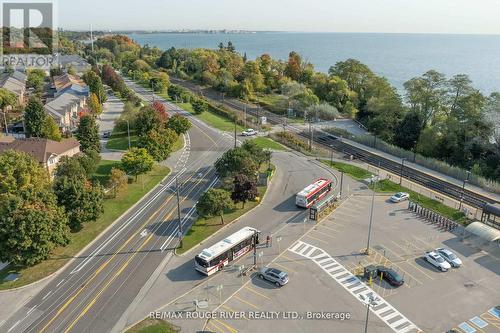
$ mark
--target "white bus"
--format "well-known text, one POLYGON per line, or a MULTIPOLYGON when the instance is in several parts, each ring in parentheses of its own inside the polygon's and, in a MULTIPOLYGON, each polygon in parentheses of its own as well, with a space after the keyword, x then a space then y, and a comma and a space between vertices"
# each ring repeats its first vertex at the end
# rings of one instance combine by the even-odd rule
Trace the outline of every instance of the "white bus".
POLYGON ((259 230, 249 227, 245 227, 232 235, 208 248, 203 250, 199 255, 195 256, 195 269, 200 272, 208 276, 222 269, 232 261, 239 258, 250 251, 254 246, 254 244, 258 244, 259 230))
POLYGON ((320 178, 313 183, 309 185, 301 191, 296 195, 296 206, 304 208, 308 208, 314 204, 317 201, 324 197, 327 193, 331 191, 332 187, 332 181, 324 178, 320 178))

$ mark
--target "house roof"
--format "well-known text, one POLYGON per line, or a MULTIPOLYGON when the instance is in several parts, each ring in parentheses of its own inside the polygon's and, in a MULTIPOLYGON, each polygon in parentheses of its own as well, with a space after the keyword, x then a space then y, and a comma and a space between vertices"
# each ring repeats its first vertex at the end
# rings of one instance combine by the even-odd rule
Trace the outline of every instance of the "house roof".
POLYGON ((13 150, 22 151, 33 155, 38 162, 42 163, 46 163, 50 156, 55 155, 59 155, 80 146, 80 143, 74 138, 70 138, 64 139, 59 142, 47 139, 39 138, 30 138, 26 139, 16 139, 12 141, 4 140, 0 140, 0 154, 7 150, 13 150))
POLYGON ((73 106, 78 104, 81 100, 85 98, 85 97, 74 92, 70 90, 68 90, 47 103, 44 106, 45 111, 58 118, 63 117, 73 106))
POLYGON ((72 55, 59 55, 58 59, 60 64, 63 66, 69 65, 69 64, 73 65, 86 66, 90 66, 90 64, 84 59, 78 55, 70 54, 72 55))
POLYGON ((19 96, 23 94, 25 90, 26 84, 26 75, 18 71, 14 71, 12 74, 8 73, 3 73, 0 77, 0 87, 8 90, 19 96))
POLYGON ((87 86, 83 80, 76 76, 65 73, 65 74, 60 75, 58 76, 54 76, 53 80, 55 88, 59 92, 68 88, 70 88, 76 85, 79 86, 83 87, 87 87, 87 86))

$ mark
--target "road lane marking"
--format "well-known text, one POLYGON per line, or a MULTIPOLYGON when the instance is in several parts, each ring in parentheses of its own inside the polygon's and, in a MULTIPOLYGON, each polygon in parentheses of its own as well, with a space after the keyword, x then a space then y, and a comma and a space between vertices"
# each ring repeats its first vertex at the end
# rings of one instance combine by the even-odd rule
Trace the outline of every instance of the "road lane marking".
POLYGON ((44 300, 52 294, 54 292, 51 290, 41 299, 44 300))
POLYGON ((9 332, 13 330, 16 326, 18 326, 21 321, 22 320, 18 320, 13 326, 11 326, 7 332, 9 332))
POLYGON ((65 280, 66 279, 62 279, 56 286, 56 288, 60 286, 65 280))
POLYGON ((303 263, 299 262, 300 261, 287 257, 289 256, 283 255, 281 256, 289 261, 302 266, 307 266, 303 263))
POLYGON ((211 329, 215 329, 216 332, 225 333, 227 332, 225 331, 219 327, 220 326, 215 325, 213 321, 209 322, 208 325, 209 325, 213 328, 211 329))
MULTIPOLYGON (((98 297, 107 289, 110 284, 117 276, 121 274, 128 265, 130 261, 140 250, 145 245, 151 240, 155 233, 151 233, 150 235, 143 243, 125 263, 121 267, 117 273, 113 277, 104 287, 92 301, 87 306, 72 323, 64 332, 68 332, 76 323, 93 305, 97 300, 98 297)), ((152 219, 156 217, 161 210, 172 200, 174 196, 171 196, 151 217, 145 224, 148 224, 152 219)), ((199 179, 190 189, 188 193, 185 195, 181 201, 181 203, 187 199, 189 195, 204 179, 199 179)), ((172 210, 163 220, 168 220, 176 210, 172 210)), ((39 332, 42 333, 55 318, 54 316, 44 328, 39 332)), ((122 246, 109 260, 106 264, 109 263, 124 246, 122 246)), ((88 283, 83 285, 81 290, 74 296, 76 297, 88 284, 88 283)), ((126 241, 129 242, 137 234, 135 233, 126 241)), ((185 183, 194 178, 194 175, 192 175, 185 183)), ((208 175, 212 170, 208 170, 204 175, 208 175)), ((74 298, 70 298, 71 302, 75 299, 74 298)), ((58 316, 60 313, 55 314, 58 316)), ((95 277, 94 275, 92 279, 95 277)))
POLYGON ((308 234, 308 235, 305 236, 313 239, 314 239, 323 243, 329 244, 330 243, 326 241, 315 237, 308 234))
POLYGON ((312 233, 313 232, 315 232, 321 234, 323 236, 329 237, 329 238, 337 240, 337 238, 333 236, 327 234, 318 230, 313 229, 312 233))
POLYGON ((320 226, 318 227, 325 228, 334 232, 339 232, 341 231, 330 227, 324 226, 326 225, 320 224, 322 225, 318 225, 320 226))
POLYGON ((233 296, 233 297, 241 302, 246 304, 258 310, 259 310, 261 309, 257 306, 247 301, 242 299, 236 295, 233 296))

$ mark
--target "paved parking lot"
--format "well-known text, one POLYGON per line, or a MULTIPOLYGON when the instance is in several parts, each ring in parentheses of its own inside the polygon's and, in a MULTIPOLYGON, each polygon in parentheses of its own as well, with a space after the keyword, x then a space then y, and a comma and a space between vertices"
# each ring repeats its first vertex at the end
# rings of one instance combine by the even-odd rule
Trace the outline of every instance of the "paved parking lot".
MULTIPOLYGON (((220 309, 226 311, 296 311, 301 314, 311 311, 350 312, 351 320, 325 320, 321 321, 299 320, 270 321, 266 320, 209 320, 206 328, 215 332, 250 332, 256 330, 264 330, 271 325, 273 331, 282 332, 319 331, 333 328, 346 332, 362 332, 366 307, 358 296, 373 293, 381 299, 372 309, 369 326, 371 332, 415 332, 419 329, 426 332, 442 332, 453 328, 461 332, 500 332, 500 320, 496 313, 488 311, 500 301, 499 279, 500 261, 464 244, 454 234, 442 231, 406 210, 407 203, 395 204, 387 202, 387 196, 376 196, 374 214, 371 246, 372 250, 369 255, 361 254, 366 246, 371 196, 354 196, 346 202, 328 218, 310 229, 296 225, 307 233, 294 242, 275 259, 271 266, 289 272, 290 283, 281 289, 255 277, 225 302, 220 309), (423 252, 443 246, 452 249, 464 262, 463 267, 442 273, 422 259, 423 252), (390 266, 404 276, 405 284, 397 289, 384 281, 360 281, 356 276, 361 273, 363 267, 370 264, 390 266)), ((260 264, 267 264, 264 259, 260 264)))

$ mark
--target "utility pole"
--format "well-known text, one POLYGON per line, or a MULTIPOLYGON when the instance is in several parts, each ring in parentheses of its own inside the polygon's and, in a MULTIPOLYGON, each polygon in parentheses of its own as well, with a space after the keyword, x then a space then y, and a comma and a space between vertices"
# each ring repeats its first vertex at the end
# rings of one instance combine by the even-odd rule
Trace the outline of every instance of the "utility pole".
POLYGON ((333 145, 330 145, 330 154, 331 152, 330 157, 330 164, 333 165, 333 145))
POLYGON ((404 163, 406 159, 407 158, 402 158, 401 161, 400 179, 399 184, 400 186, 402 183, 403 173, 404 163))
POLYGON ((466 171, 467 176, 465 180, 464 178, 463 185, 461 193, 459 206, 458 210, 460 211, 461 210, 464 197, 465 188, 466 184, 469 180, 471 172, 470 171, 466 171))
POLYGON ((309 122, 309 130, 310 134, 309 145, 309 150, 312 151, 313 143, 313 132, 314 128, 313 130, 311 119, 309 122))
POLYGON ((367 333, 368 328, 368 324, 370 311, 370 307, 373 305, 374 301, 370 296, 370 299, 366 302, 367 310, 365 322, 364 333, 367 333))
POLYGON ((234 148, 237 148, 237 116, 235 112, 234 119, 234 148))
POLYGON ((340 190, 340 196, 342 196, 343 185, 344 173, 345 172, 341 171, 341 175, 340 190))
POLYGON ((127 121, 127 125, 128 141, 128 148, 131 149, 131 145, 130 130, 129 122, 127 119, 126 123, 127 121))
POLYGON ((94 46, 93 31, 92 24, 90 24, 90 32, 91 46, 92 54, 94 51, 94 46))
POLYGON ((178 226, 179 230, 178 235, 179 235, 180 247, 184 246, 183 245, 182 242, 183 238, 183 234, 181 217, 180 206, 179 183, 178 185, 178 176, 176 176, 176 192, 177 202, 178 220, 178 226))
POLYGON ((246 117, 247 108, 245 104, 244 109, 244 126, 246 130, 247 124, 247 115, 246 117))
POLYGON ((257 251, 256 253, 257 247, 257 234, 258 234, 256 230, 254 230, 253 245, 254 245, 253 254, 253 261, 254 267, 256 267, 257 255, 257 251))
POLYGON ((152 93, 152 99, 154 103, 155 100, 155 96, 154 87, 154 83, 155 82, 151 81, 152 93))

